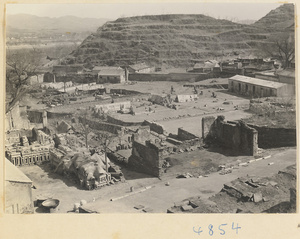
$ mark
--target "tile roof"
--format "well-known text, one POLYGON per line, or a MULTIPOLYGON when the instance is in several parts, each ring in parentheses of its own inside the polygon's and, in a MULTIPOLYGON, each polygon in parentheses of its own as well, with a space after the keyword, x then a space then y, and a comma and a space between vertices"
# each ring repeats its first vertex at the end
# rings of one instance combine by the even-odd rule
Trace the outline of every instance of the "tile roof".
POLYGON ((271 81, 255 78, 238 75, 232 76, 234 77, 229 78, 229 80, 233 80, 245 83, 249 83, 249 84, 262 86, 270 88, 279 88, 287 85, 287 84, 271 81))
POLYGON ((125 73, 125 71, 121 68, 117 69, 103 69, 98 72, 98 75, 109 75, 113 76, 118 75, 118 76, 120 75, 124 75, 125 73))

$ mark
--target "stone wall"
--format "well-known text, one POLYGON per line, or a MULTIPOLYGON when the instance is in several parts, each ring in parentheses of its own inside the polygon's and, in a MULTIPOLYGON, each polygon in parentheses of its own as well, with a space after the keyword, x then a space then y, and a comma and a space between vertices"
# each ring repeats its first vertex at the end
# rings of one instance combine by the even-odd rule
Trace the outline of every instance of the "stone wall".
POLYGON ((296 129, 294 128, 275 128, 264 126, 260 126, 249 124, 247 124, 251 127, 255 129, 258 133, 258 147, 263 148, 270 148, 283 147, 296 146, 297 144, 296 129))
POLYGON ((258 136, 258 132, 241 121, 237 122, 224 122, 225 116, 218 116, 216 120, 213 123, 208 134, 205 139, 206 143, 207 141, 218 144, 223 147, 231 149, 237 153, 244 155, 257 155, 258 145, 257 140, 258 136))
POLYGON ((185 130, 184 131, 182 127, 180 128, 178 128, 178 133, 177 138, 182 141, 195 139, 198 138, 197 136, 185 130))
POLYGON ((142 126, 150 126, 150 130, 155 132, 159 134, 164 134, 165 132, 165 131, 162 125, 159 124, 155 122, 151 122, 146 120, 142 123, 142 126))
POLYGON ((131 122, 123 121, 119 119, 117 119, 109 115, 106 115, 107 122, 112 124, 116 124, 124 126, 139 126, 143 123, 141 122, 131 122))
POLYGON ((132 140, 138 142, 142 142, 142 143, 146 141, 147 140, 149 140, 151 136, 150 127, 151 126, 143 126, 138 129, 137 129, 135 133, 133 133, 132 138, 132 140))
MULTIPOLYGON (((92 120, 88 119, 85 119, 85 121, 89 126, 90 128, 98 130, 105 131, 115 134, 116 134, 123 129, 123 127, 118 125, 106 123, 99 121, 92 120)), ((82 121, 82 117, 80 117, 79 119, 80 123, 82 121)))
POLYGON ((132 155, 129 157, 128 162, 128 167, 132 168, 134 170, 151 175, 156 177, 160 177, 163 172, 162 163, 163 165, 162 153, 163 149, 160 148, 153 144, 148 141, 144 143, 133 141, 132 148, 132 155))
MULTIPOLYGON (((109 92, 110 94, 114 94, 129 95, 137 95, 142 94, 141 92, 132 90, 120 89, 110 89, 109 92)), ((145 93, 145 95, 148 95, 148 93, 145 93)))
POLYGON ((214 121, 215 121, 215 117, 211 116, 206 116, 208 117, 203 117, 202 120, 202 139, 205 139, 208 134, 209 134, 211 127, 212 126, 214 121))

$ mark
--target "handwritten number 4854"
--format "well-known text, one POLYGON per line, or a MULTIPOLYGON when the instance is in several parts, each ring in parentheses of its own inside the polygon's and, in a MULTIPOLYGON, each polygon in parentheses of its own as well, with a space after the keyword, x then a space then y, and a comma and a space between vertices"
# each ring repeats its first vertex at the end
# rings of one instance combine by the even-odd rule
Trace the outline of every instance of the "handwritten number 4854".
MULTIPOLYGON (((220 235, 225 235, 226 231, 225 233, 225 226, 227 226, 227 224, 220 224, 218 228, 220 232, 220 235)), ((214 228, 212 224, 211 223, 208 227, 209 231, 208 232, 210 236, 213 236, 214 234, 214 228)), ((236 234, 238 234, 238 230, 242 228, 238 226, 238 225, 237 223, 236 227, 234 223, 232 223, 232 228, 230 229, 235 230, 236 230, 236 234)), ((193 228, 193 231, 199 235, 204 231, 200 229, 202 228, 200 227, 198 227, 197 231, 194 226, 193 228)))

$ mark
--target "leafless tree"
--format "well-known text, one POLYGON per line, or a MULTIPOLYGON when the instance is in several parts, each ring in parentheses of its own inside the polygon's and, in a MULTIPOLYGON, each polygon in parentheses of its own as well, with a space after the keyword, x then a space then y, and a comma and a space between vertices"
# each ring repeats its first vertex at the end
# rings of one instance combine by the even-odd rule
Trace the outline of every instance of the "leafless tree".
POLYGON ((290 31, 285 31, 280 33, 274 34, 270 36, 270 41, 269 43, 261 44, 257 49, 257 50, 260 54, 265 56, 267 57, 271 57, 278 58, 282 63, 282 67, 285 68, 290 67, 291 63, 295 58, 295 44, 294 33, 290 31))
POLYGON ((37 68, 39 67, 41 58, 41 51, 33 47, 32 49, 26 50, 25 49, 12 51, 8 49, 7 53, 6 62, 7 67, 6 72, 6 77, 7 85, 11 86, 8 90, 12 97, 12 100, 8 104, 6 111, 7 113, 11 108, 15 102, 19 100, 21 96, 25 93, 26 89, 25 85, 27 84, 28 78, 36 74, 37 68))
POLYGON ((278 52, 283 63, 283 67, 285 68, 290 66, 295 57, 295 44, 294 35, 289 35, 287 36, 282 36, 278 38, 275 40, 276 48, 278 52))

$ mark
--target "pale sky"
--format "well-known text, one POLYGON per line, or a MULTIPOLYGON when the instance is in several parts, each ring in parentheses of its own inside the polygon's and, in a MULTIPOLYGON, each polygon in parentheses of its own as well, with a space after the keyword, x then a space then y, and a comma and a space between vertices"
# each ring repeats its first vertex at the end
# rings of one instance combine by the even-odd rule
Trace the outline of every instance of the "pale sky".
POLYGON ((69 15, 87 18, 85 17, 98 18, 107 18, 113 20, 120 17, 126 17, 144 15, 169 14, 203 14, 218 18, 222 18, 244 20, 248 19, 257 20, 266 15, 271 10, 283 4, 277 3, 197 3, 193 2, 189 3, 177 2, 179 3, 172 2, 174 3, 118 3, 106 4, 102 3, 94 4, 7 4, 6 6, 7 14, 16 14, 23 13, 46 17, 59 17, 69 15))

